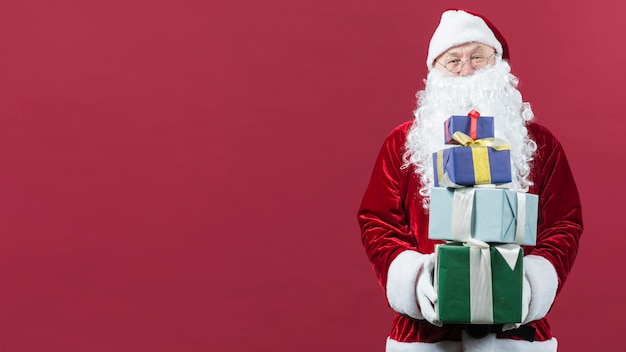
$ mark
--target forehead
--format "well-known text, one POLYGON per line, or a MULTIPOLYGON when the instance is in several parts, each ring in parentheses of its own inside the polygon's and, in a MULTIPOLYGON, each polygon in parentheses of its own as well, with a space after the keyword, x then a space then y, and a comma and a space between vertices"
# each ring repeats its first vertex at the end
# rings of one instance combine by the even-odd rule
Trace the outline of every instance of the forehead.
POLYGON ((470 42, 453 47, 444 52, 441 56, 448 55, 459 56, 464 54, 462 53, 471 53, 480 52, 495 51, 495 49, 487 45, 480 43, 475 42, 470 42))

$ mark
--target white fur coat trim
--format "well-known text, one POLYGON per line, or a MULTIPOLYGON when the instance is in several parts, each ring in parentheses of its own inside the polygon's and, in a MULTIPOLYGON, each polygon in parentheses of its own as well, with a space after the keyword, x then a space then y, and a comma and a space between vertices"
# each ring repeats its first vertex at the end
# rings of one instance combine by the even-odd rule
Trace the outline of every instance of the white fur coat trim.
POLYGON ((555 268, 548 260, 543 257, 535 255, 529 255, 524 257, 524 274, 529 282, 531 290, 529 309, 527 317, 524 319, 524 323, 537 320, 543 318, 548 312, 553 304, 558 286, 558 277, 555 268))
POLYGON ((404 343, 393 340, 388 337, 386 345, 386 352, 455 352, 459 351, 472 352, 495 352, 499 351, 516 352, 557 352, 557 341, 554 337, 551 340, 530 342, 529 341, 506 339, 499 339, 495 338, 495 334, 490 334, 481 339, 474 339, 468 336, 464 333, 461 341, 446 341, 435 343, 424 343, 420 342, 404 343))
POLYGON ((419 309, 417 302, 416 289, 417 277, 420 272, 422 267, 428 256, 415 251, 407 250, 398 255, 392 262, 389 268, 386 287, 386 294, 390 307, 395 311, 401 314, 405 314, 415 319, 424 319, 419 309))

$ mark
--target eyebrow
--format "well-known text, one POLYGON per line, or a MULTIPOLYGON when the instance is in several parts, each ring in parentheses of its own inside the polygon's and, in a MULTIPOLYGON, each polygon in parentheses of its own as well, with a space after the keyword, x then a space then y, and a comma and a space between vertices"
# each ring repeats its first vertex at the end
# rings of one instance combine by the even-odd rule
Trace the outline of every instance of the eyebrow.
MULTIPOLYGON (((474 53, 478 51, 479 50, 485 49, 485 45, 480 43, 478 43, 469 50, 473 53, 474 53)), ((460 56, 458 49, 455 49, 455 50, 447 52, 443 55, 448 56, 460 56)))

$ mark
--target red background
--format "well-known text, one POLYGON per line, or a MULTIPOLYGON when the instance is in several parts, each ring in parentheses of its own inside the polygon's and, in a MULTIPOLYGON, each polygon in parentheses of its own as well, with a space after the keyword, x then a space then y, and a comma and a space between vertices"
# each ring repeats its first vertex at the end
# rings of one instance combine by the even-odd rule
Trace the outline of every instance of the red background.
MULTIPOLYGON (((392 317, 361 247, 356 211, 382 140, 394 126, 412 117, 415 92, 424 86, 426 46, 444 8, 465 5, 458 1, 427 2, 396 0, 139 1, 26 0, 0 2, 0 335, 0 351, 382 351, 392 317)), ((626 245, 623 227, 623 176, 615 169, 625 161, 617 133, 626 126, 623 116, 624 67, 623 16, 626 6, 620 1, 567 2, 534 0, 514 2, 472 2, 472 9, 488 16, 508 38, 514 71, 525 99, 533 104, 538 121, 550 128, 564 144, 582 196, 586 226, 576 267, 549 316, 563 351, 581 351, 621 344, 624 301, 621 254, 626 245)))

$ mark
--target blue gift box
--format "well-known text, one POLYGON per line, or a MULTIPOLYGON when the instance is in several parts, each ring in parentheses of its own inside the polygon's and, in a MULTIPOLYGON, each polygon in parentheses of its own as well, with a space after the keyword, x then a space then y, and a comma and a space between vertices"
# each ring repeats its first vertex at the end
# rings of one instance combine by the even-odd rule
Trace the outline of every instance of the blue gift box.
MULTIPOLYGON (((461 132, 471 137, 471 116, 461 116, 453 115, 444 122, 444 138, 446 144, 460 144, 452 138, 455 132, 461 132)), ((494 116, 480 116, 476 118, 476 135, 473 139, 494 138, 494 116)))
POLYGON ((507 183, 512 181, 510 160, 510 150, 497 150, 493 147, 479 146, 467 147, 459 146, 445 149, 433 154, 433 158, 434 182, 436 187, 446 187, 469 186, 481 184, 500 184, 507 183))
POLYGON ((435 187, 431 189, 429 227, 428 237, 435 240, 466 241, 471 237, 486 242, 532 245, 536 245, 537 227, 538 199, 537 195, 493 187, 487 188, 483 187, 453 188, 435 187))

